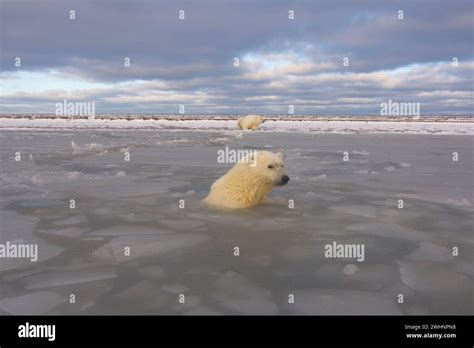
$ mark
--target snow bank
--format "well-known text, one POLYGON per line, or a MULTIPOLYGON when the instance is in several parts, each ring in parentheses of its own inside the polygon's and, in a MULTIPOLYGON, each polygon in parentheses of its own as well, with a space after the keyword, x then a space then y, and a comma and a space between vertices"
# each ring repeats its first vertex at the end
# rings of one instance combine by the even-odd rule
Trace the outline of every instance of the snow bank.
MULTIPOLYGON (((322 120, 279 120, 269 120, 262 125, 262 132, 291 132, 341 134, 363 133, 378 134, 394 133, 405 134, 438 134, 461 135, 474 133, 474 122, 426 121, 374 121, 322 120)), ((24 129, 46 130, 95 129, 158 129, 175 131, 184 130, 223 131, 231 131, 242 132, 236 128, 236 120, 218 120, 214 119, 202 120, 134 119, 71 119, 49 118, 13 118, 1 117, 0 122, 0 129, 13 130, 24 129)))

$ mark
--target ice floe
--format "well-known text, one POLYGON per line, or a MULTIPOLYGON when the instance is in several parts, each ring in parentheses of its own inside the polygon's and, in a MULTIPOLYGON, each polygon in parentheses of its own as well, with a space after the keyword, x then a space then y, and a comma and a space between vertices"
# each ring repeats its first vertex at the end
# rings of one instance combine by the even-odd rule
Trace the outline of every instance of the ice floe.
POLYGON ((83 224, 87 222, 87 216, 83 214, 78 214, 66 218, 54 221, 54 223, 55 225, 64 226, 80 224, 83 224))
POLYGON ((271 293, 267 290, 258 286, 245 277, 233 271, 228 271, 220 276, 217 280, 215 284, 216 291, 212 294, 212 298, 221 306, 230 309, 235 312, 243 314, 276 314, 278 310, 277 305, 273 302, 271 293))
POLYGON ((409 262, 399 261, 399 267, 401 278, 404 284, 416 291, 427 293, 435 293, 444 294, 444 296, 468 295, 472 296, 472 291, 474 290, 472 280, 464 274, 458 273, 448 269, 447 267, 439 265, 434 265, 430 262, 409 262))
POLYGON ((90 269, 71 269, 60 271, 47 271, 30 276, 25 278, 26 285, 25 289, 39 289, 85 283, 99 280, 110 279, 117 277, 117 274, 113 268, 96 268, 90 269))
POLYGON ((83 236, 87 231, 91 230, 89 228, 71 227, 67 227, 69 228, 59 229, 40 229, 35 232, 41 235, 45 235, 51 237, 75 238, 77 238, 83 236))
POLYGON ((454 259, 452 252, 448 248, 429 242, 421 242, 418 248, 408 255, 406 257, 407 260, 418 261, 434 261, 434 262, 438 261, 442 262, 446 261, 450 261, 454 259))
POLYGON ((55 257, 64 251, 64 248, 49 243, 33 235, 33 229, 37 226, 38 219, 34 217, 25 216, 13 211, 0 211, 0 243, 4 244, 7 242, 21 243, 28 244, 33 244, 38 246, 38 259, 36 262, 32 262, 29 258, 4 258, 0 259, 0 271, 3 271, 31 266, 55 257))
POLYGON ((39 315, 46 314, 60 304, 65 302, 65 298, 55 292, 47 291, 38 291, 14 297, 4 298, 0 300, 0 308, 6 312, 15 315, 39 315))
POLYGON ((151 235, 131 235, 116 237, 92 253, 93 257, 100 260, 108 262, 125 262, 137 259, 160 255, 168 252, 180 250, 186 248, 192 247, 207 241, 210 238, 205 235, 193 233, 186 234, 173 234, 151 235), (130 247, 130 255, 127 255, 124 248, 130 247))

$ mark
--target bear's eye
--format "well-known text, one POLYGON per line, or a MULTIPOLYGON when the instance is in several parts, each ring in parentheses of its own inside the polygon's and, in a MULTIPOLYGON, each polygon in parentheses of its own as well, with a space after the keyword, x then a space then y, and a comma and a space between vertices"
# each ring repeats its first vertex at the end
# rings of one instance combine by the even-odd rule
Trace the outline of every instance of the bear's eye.
POLYGON ((273 165, 268 165, 268 169, 273 169, 273 165))
POLYGON ((284 165, 282 163, 281 167, 284 168, 284 165))

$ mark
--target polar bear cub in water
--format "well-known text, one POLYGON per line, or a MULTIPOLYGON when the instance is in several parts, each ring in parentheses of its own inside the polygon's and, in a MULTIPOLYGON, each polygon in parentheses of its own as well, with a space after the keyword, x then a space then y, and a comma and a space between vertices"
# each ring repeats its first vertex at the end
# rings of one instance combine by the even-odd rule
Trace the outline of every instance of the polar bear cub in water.
POLYGON ((282 172, 284 167, 282 152, 274 153, 267 151, 257 151, 240 161, 223 176, 213 183, 209 194, 203 201, 212 206, 231 209, 246 208, 254 206, 268 201, 267 195, 276 187, 286 185, 290 178, 282 172))

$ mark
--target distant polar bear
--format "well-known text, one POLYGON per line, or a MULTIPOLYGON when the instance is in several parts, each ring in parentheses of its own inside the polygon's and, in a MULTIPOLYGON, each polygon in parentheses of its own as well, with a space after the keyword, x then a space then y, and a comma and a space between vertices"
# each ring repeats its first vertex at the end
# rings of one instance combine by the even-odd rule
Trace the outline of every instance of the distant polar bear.
POLYGON ((281 152, 277 153, 273 153, 268 151, 256 151, 239 162, 223 176, 213 183, 209 194, 203 201, 212 206, 230 209, 248 208, 269 201, 267 195, 276 187, 285 185, 289 182, 289 177, 283 173, 283 156, 281 152))
POLYGON ((262 123, 266 121, 263 117, 256 115, 246 115, 248 116, 240 117, 238 119, 238 125, 239 129, 244 130, 257 130, 262 123))

